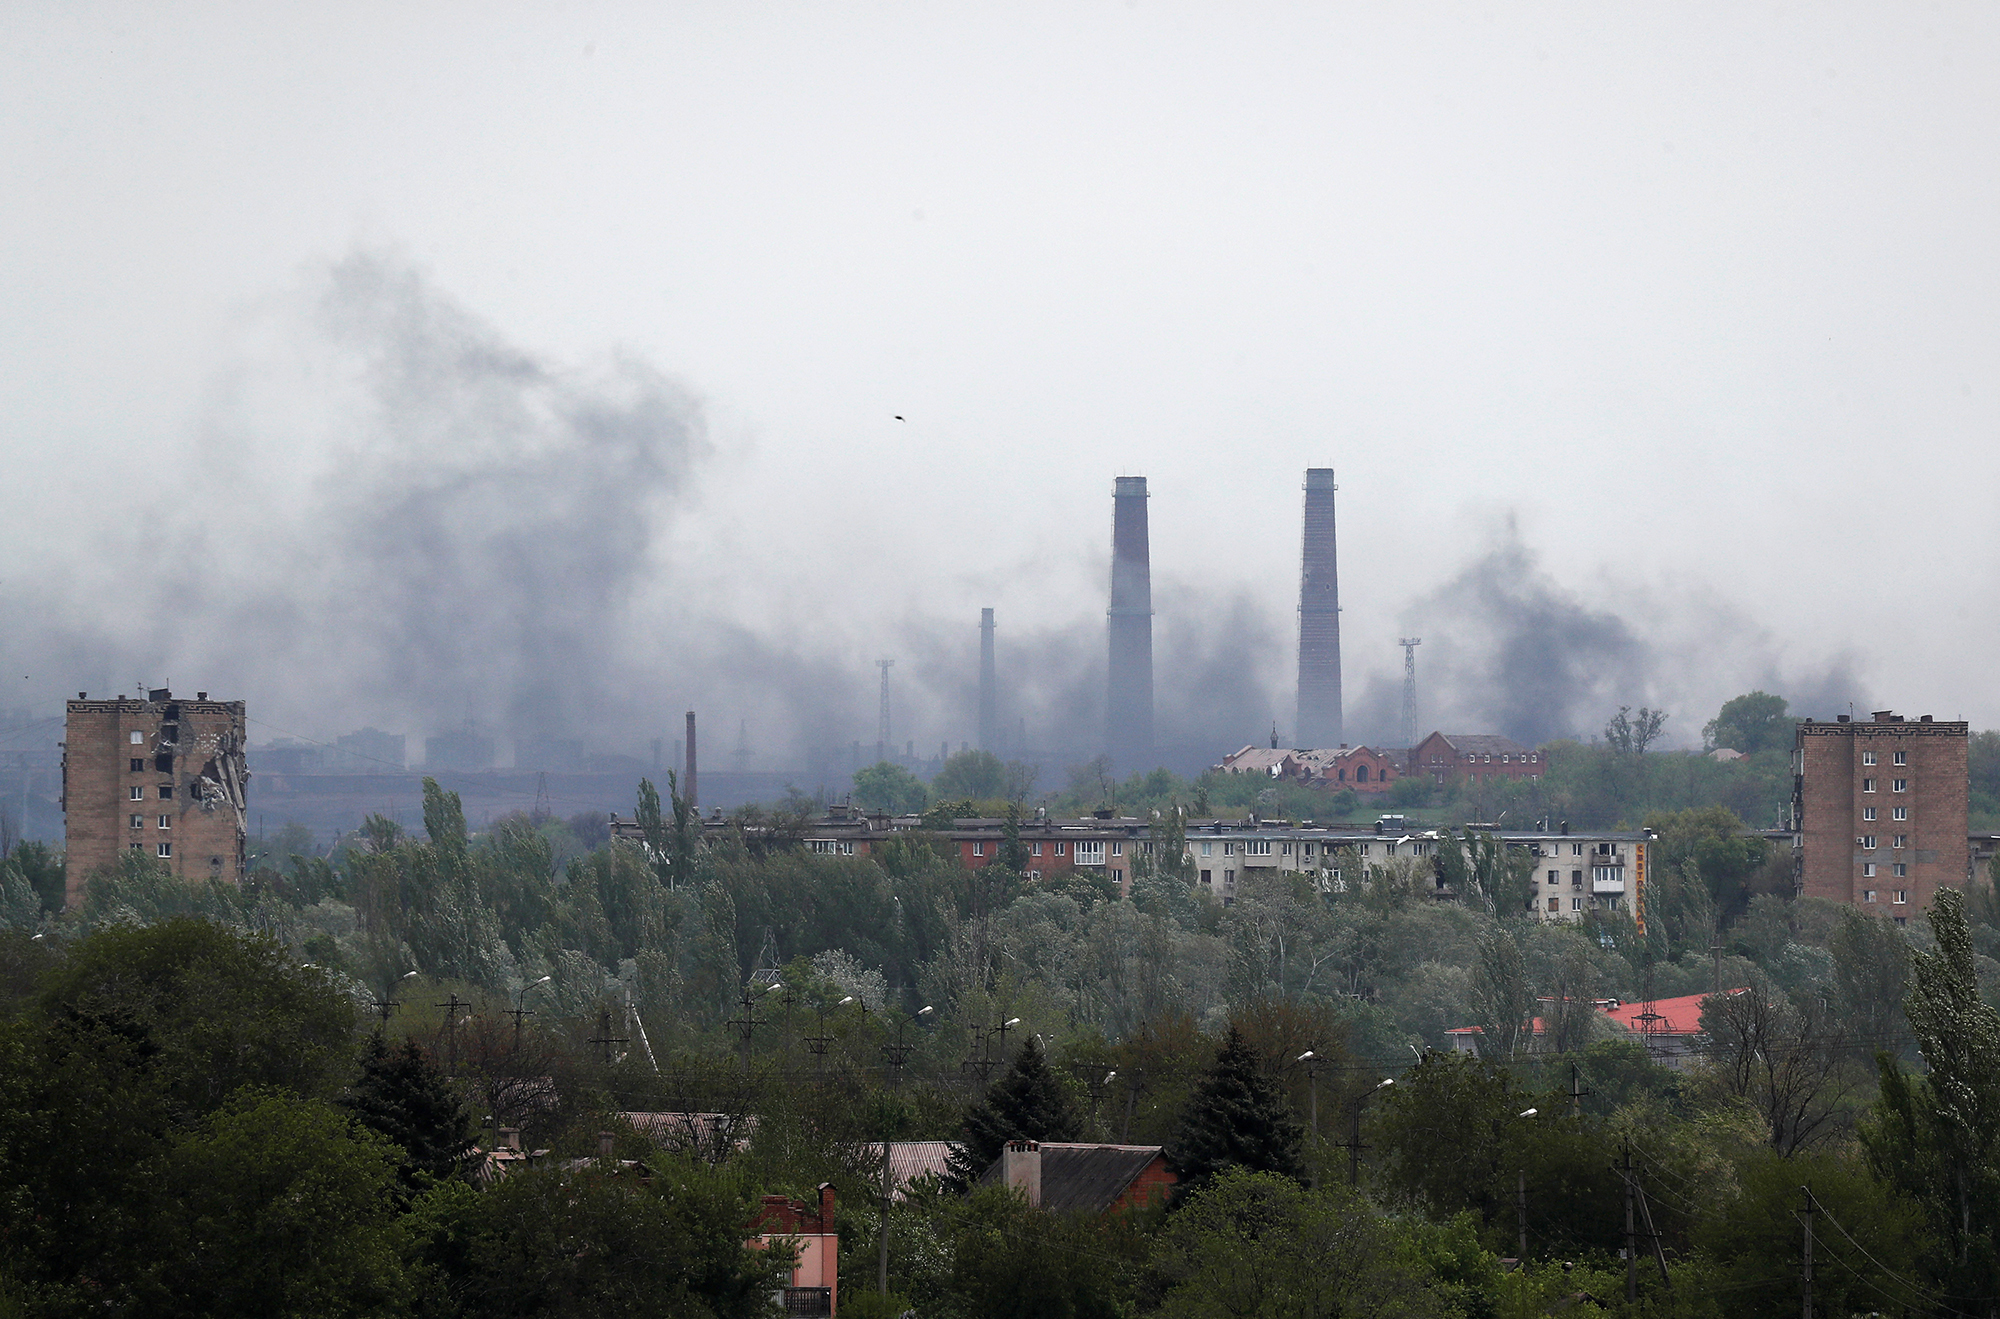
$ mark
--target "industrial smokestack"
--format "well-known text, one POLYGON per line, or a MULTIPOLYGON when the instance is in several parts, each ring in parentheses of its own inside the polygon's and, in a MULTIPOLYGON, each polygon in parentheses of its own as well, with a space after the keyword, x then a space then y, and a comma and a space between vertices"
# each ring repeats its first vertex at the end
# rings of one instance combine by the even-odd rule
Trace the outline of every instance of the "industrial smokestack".
POLYGON ((1336 486, 1334 469, 1324 468, 1305 472, 1297 713, 1294 745, 1303 748, 1330 748, 1344 744, 1336 546, 1335 499, 1336 486))
POLYGON ((685 737, 686 751, 684 795, 690 807, 698 807, 697 773, 696 720, 695 712, 691 710, 686 713, 686 732, 685 737))
POLYGON ((989 607, 982 609, 981 632, 978 745, 981 750, 997 754, 997 744, 995 638, 995 610, 989 607))
POLYGON ((1149 540, 1146 478, 1121 476, 1115 480, 1111 599, 1108 611, 1109 655, 1109 683, 1107 713, 1107 747, 1117 768, 1127 771, 1147 768, 1153 752, 1153 680, 1149 540))

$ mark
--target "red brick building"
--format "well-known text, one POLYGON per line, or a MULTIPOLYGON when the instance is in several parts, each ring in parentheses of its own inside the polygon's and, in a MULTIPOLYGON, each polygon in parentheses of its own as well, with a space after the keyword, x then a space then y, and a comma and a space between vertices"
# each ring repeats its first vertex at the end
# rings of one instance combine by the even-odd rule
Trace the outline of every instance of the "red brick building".
POLYGON ((1433 732, 1411 751, 1406 774, 1425 775, 1440 784, 1468 777, 1483 781, 1498 779, 1537 779, 1546 771, 1546 758, 1538 751, 1533 751, 1503 736, 1491 734, 1448 734, 1433 732))
POLYGON ((1797 846, 1797 885, 1804 896, 1824 898, 1905 922, 1910 914, 1924 910, 1939 888, 1964 884, 1968 866, 1968 723, 1935 721, 1928 714, 1912 722, 1890 711, 1876 711, 1863 723, 1844 715, 1832 722, 1804 720, 1795 732, 1793 822, 1797 846))
POLYGON ((247 805, 245 707, 242 701, 210 701, 204 691, 192 701, 176 700, 168 689, 154 689, 142 699, 89 699, 85 693, 67 704, 63 765, 68 904, 75 907, 91 873, 116 864, 121 851, 139 851, 163 862, 182 879, 213 878, 239 883, 246 873, 247 805))
MULTIPOLYGON (((1018 825, 1019 837, 1027 853, 1025 871, 1029 879, 1048 879, 1061 873, 1080 869, 1100 872, 1118 885, 1121 894, 1129 892, 1132 860, 1148 832, 1146 823, 1136 819, 1094 819, 1086 820, 1027 820, 1018 825)), ((998 862, 1005 837, 1003 820, 958 820, 949 836, 965 868, 976 870, 998 862)))

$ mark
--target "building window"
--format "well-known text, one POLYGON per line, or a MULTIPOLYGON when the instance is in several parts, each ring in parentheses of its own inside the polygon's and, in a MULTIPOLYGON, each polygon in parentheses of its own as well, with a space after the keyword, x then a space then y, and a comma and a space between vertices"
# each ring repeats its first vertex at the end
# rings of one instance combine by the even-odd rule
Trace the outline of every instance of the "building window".
POLYGON ((1223 855, 1228 856, 1234 854, 1235 843, 1226 841, 1223 844, 1223 855))
POLYGON ((1615 882, 1619 881, 1622 877, 1620 868, 1609 866, 1593 866, 1592 871, 1593 884, 1615 882))
POLYGON ((973 844, 973 855, 977 857, 985 855, 985 845, 983 841, 975 841, 973 844))
POLYGON ((1547 884, 1550 886, 1558 886, 1560 882, 1560 871, 1556 870, 1551 870, 1547 872, 1547 884))
POLYGON ((1906 863, 1898 862, 1892 864, 1892 876, 1902 878, 1907 877, 1908 868, 1906 863))
POLYGON ((1864 751, 1861 758, 1863 766, 1872 766, 1877 763, 1875 751, 1864 751))
POLYGON ((1571 881, 1572 887, 1582 887, 1583 871, 1580 869, 1573 869, 1571 872, 1571 881))
POLYGON ((158 828, 163 829, 168 829, 172 827, 172 819, 171 815, 162 814, 158 818, 158 828))
POLYGON ((1043 844, 1039 840, 1032 843, 1030 848, 1032 857, 1041 857, 1043 844))
POLYGON ((129 742, 133 745, 143 745, 145 739, 143 733, 139 731, 132 731, 129 735, 129 742))
POLYGON ((1904 889, 1893 890, 1893 903, 1899 905, 1908 904, 1908 890, 1904 889))
POLYGON ((1113 840, 1110 845, 1110 852, 1113 857, 1122 856, 1122 840, 1113 840))
POLYGON ((1232 887, 1236 881, 1236 871, 1233 869, 1225 869, 1225 886, 1232 887))
POLYGON ((1547 899, 1547 908, 1550 913, 1558 913, 1560 910, 1560 897, 1552 896, 1547 899))
POLYGON ((840 847, 841 853, 845 855, 853 855, 855 850, 855 844, 851 841, 842 841, 840 847))
POLYGON ((1269 840, 1247 840, 1244 845, 1246 855, 1270 855, 1272 845, 1269 840))
POLYGON ((1892 791, 1898 793, 1907 792, 1907 779, 1898 778, 1892 780, 1892 791))
POLYGON ((1901 849, 1907 847, 1907 835, 1899 834, 1892 837, 1892 848, 1901 849))
POLYGON ((1054 856, 1061 857, 1065 855, 1066 845, 1063 841, 1057 841, 1054 845, 1054 856))
POLYGON ((1872 806, 1862 807, 1862 817, 1864 821, 1869 822, 1875 821, 1877 817, 1876 812, 1876 808, 1872 806))
POLYGON ((1907 766, 1907 752, 1903 750, 1898 750, 1893 753, 1892 761, 1895 766, 1907 766))
POLYGON ((1086 866, 1100 866, 1104 864, 1105 856, 1105 844, 1101 841, 1080 841, 1076 843, 1074 850, 1075 864, 1086 866))
POLYGON ((1571 855, 1576 856, 1580 856, 1584 855, 1584 845, 1580 842, 1571 844, 1571 855))
POLYGON ((1873 850, 1877 847, 1878 839, 1876 835, 1869 834, 1862 837, 1861 842, 1863 850, 1873 850))
POLYGON ((831 854, 834 850, 834 840, 822 839, 807 840, 810 851, 816 854, 831 854))
POLYGON ((1212 855, 1212 844, 1208 842, 1203 842, 1200 846, 1200 854, 1205 857, 1212 855))
POLYGON ((1583 910, 1583 899, 1580 897, 1571 897, 1571 910, 1574 912, 1583 910))
POLYGON ((163 785, 159 787, 159 797, 163 800, 171 800, 174 796, 174 787, 171 785, 163 785))
POLYGON ((139 801, 144 799, 144 792, 142 787, 134 785, 130 789, 130 800, 135 801, 139 801))
POLYGON ((1896 821, 1907 821, 1908 817, 1908 808, 1904 806, 1897 806, 1892 808, 1892 819, 1896 821))
POLYGON ((161 842, 157 844, 156 855, 161 858, 170 858, 172 855, 172 844, 169 842, 161 842))
POLYGON ((1308 858, 1313 857, 1315 853, 1315 846, 1312 842, 1303 843, 1303 855, 1308 858))
POLYGON ((143 772, 145 765, 143 758, 132 758, 129 763, 129 770, 134 773, 143 772))
POLYGON ((1200 882, 1206 885, 1212 885, 1212 871, 1205 869, 1200 871, 1200 882))
POLYGON ((1039 880, 1041 877, 1041 872, 1037 869, 1031 869, 1028 873, 1028 877, 1032 880, 1039 880))
POLYGON ((129 817, 129 827, 139 829, 144 827, 144 817, 138 814, 134 814, 129 817))
POLYGON ((1867 889, 1863 891, 1863 901, 1866 903, 1875 903, 1877 900, 1877 891, 1873 889, 1867 889))
POLYGON ((1864 778, 1862 781, 1862 792, 1867 793, 1872 793, 1876 791, 1876 780, 1872 778, 1864 778))
POLYGON ((1863 863, 1862 871, 1863 877, 1868 878, 1876 877, 1876 863, 1871 862, 1863 863))
POLYGON ((1895 924, 1899 927, 1903 927, 1907 925, 1907 917, 1898 916, 1893 918, 1895 924))

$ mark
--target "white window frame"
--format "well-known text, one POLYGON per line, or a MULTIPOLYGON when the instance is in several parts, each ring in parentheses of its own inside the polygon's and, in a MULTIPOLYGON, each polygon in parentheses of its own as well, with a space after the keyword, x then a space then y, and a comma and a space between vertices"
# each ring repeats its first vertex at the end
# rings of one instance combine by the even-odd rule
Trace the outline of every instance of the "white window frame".
POLYGON ((1876 876, 1876 863, 1872 862, 1867 862, 1862 865, 1863 878, 1872 878, 1876 876))
POLYGON ((1878 845, 1878 836, 1873 834, 1867 834, 1862 837, 1861 843, 1863 850, 1875 850, 1878 845))
POLYGON ((1873 822, 1877 819, 1876 808, 1872 806, 1867 806, 1862 808, 1862 817, 1865 822, 1873 822))
POLYGON ((1892 863, 1892 877, 1907 878, 1908 872, 1907 863, 1900 862, 1892 863))
POLYGON ((1873 778, 1863 778, 1861 791, 1864 793, 1872 793, 1876 792, 1876 780, 1873 778))
POLYGON ((1899 821, 1908 821, 1908 807, 1904 806, 1896 806, 1892 808, 1892 820, 1899 821))
POLYGON ((172 819, 171 815, 162 814, 158 818, 158 828, 163 830, 172 828, 172 819))
POLYGON ((144 800, 144 790, 142 786, 135 785, 130 788, 130 793, 129 800, 134 801, 140 801, 144 800))
POLYGON ((1863 902, 1871 904, 1877 902, 1877 890, 1873 889, 1866 889, 1863 893, 1863 902))
POLYGON ((1903 750, 1898 750, 1893 753, 1892 762, 1894 766, 1907 766, 1908 762, 1907 757, 1907 751, 1903 750))
POLYGON ((172 843, 168 841, 162 841, 157 844, 156 852, 156 856, 162 859, 167 859, 172 857, 172 843))
POLYGON ((1864 766, 1874 766, 1877 762, 1876 752, 1870 750, 1862 751, 1861 762, 1864 766))
POLYGON ((134 730, 129 733, 129 744, 134 745, 144 745, 144 734, 140 731, 134 730))
POLYGON ((1897 905, 1908 904, 1908 889, 1892 890, 1892 904, 1897 905))
POLYGON ((1908 789, 1907 779, 1900 778, 1892 779, 1892 787, 1891 791, 1897 793, 1905 793, 1908 789))

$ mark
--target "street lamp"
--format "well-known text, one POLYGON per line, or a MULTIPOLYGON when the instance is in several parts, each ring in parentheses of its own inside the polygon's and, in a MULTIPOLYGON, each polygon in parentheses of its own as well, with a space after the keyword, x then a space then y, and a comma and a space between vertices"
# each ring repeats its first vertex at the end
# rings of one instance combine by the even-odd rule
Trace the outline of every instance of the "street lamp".
POLYGON ((514 1037, 514 1051, 518 1055, 521 1042, 523 1017, 533 1013, 524 1009, 525 996, 529 992, 551 981, 552 975, 544 975, 538 979, 524 986, 517 995, 516 1008, 509 1013, 514 1019, 515 1026, 514 1037))
POLYGON ((1350 1138, 1345 1144, 1349 1151, 1350 1173, 1350 1187, 1358 1186, 1359 1155, 1362 1145, 1360 1138, 1360 1119, 1363 1106, 1375 1095, 1396 1083, 1394 1077, 1383 1079, 1370 1089, 1357 1094, 1350 1110, 1350 1138))

